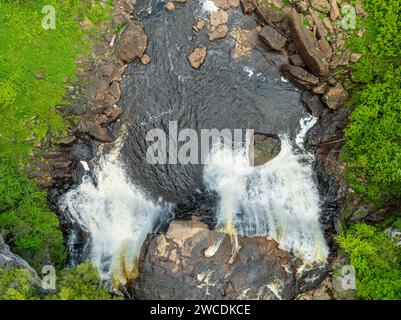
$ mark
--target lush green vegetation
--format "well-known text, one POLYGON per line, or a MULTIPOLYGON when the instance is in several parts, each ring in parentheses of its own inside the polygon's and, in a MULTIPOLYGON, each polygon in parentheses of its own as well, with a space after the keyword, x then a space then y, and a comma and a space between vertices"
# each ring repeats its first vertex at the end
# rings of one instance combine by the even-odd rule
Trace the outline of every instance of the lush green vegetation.
POLYGON ((0 300, 33 300, 38 298, 36 291, 32 285, 29 280, 29 272, 25 270, 19 269, 12 269, 6 270, 0 269, 0 300))
POLYGON ((74 81, 77 67, 74 62, 78 56, 89 52, 93 39, 94 30, 80 29, 79 22, 88 18, 95 25, 109 18, 110 7, 101 5, 100 1, 56 0, 24 1, 0 1, 0 160, 0 230, 14 250, 36 267, 49 263, 62 264, 64 258, 63 241, 56 216, 46 208, 46 194, 38 191, 35 184, 22 177, 17 170, 28 162, 28 155, 35 149, 34 144, 44 140, 49 130, 56 136, 62 136, 65 128, 62 117, 55 109, 56 105, 61 102, 66 90, 66 81, 74 81), (41 11, 44 5, 53 5, 56 13, 56 28, 47 30, 42 27, 42 19, 47 15, 41 11), (37 73, 41 74, 38 80, 37 73))
POLYGON ((29 280, 29 273, 25 270, 20 269, 0 270, 0 300, 37 300, 41 299, 50 300, 105 300, 116 299, 105 288, 101 286, 99 276, 97 271, 89 262, 85 262, 70 269, 65 269, 60 272, 56 279, 56 292, 49 294, 39 294, 32 284, 29 280))
POLYGON ((46 207, 46 193, 38 191, 37 187, 34 182, 19 174, 12 164, 5 160, 0 160, 0 175, 1 179, 0 188, 0 230, 7 241, 12 247, 14 252, 20 255, 29 262, 35 268, 40 271, 43 265, 50 264, 60 267, 64 264, 65 252, 62 234, 60 230, 60 225, 57 216, 46 207))
MULTIPOLYGON (((366 201, 380 207, 401 198, 401 71, 400 67, 401 57, 401 0, 363 0, 362 3, 369 15, 368 19, 358 19, 358 28, 366 28, 364 37, 352 36, 347 43, 356 52, 361 53, 362 57, 352 68, 352 80, 357 83, 352 93, 351 106, 355 108, 350 118, 350 123, 345 132, 346 144, 343 150, 343 160, 347 163, 350 186, 366 201)), ((366 224, 355 224, 338 236, 338 242, 343 250, 350 256, 351 263, 356 269, 358 295, 364 299, 401 299, 401 249, 384 230, 384 226, 388 226, 388 222, 374 227, 366 224)), ((400 230, 400 220, 392 221, 394 227, 400 230)))
POLYGON ((97 271, 89 262, 85 262, 70 269, 63 269, 60 274, 60 279, 57 283, 57 293, 46 297, 44 299, 59 300, 108 300, 113 299, 112 295, 105 288, 100 285, 100 279, 97 271))
MULTIPOLYGON (((45 192, 40 191, 34 182, 30 181, 19 173, 19 169, 27 164, 30 153, 37 151, 36 144, 46 141, 46 136, 51 132, 53 137, 63 136, 66 126, 55 105, 62 103, 68 84, 76 80, 76 73, 78 65, 74 63, 78 56, 88 54, 94 42, 98 40, 97 26, 110 18, 110 0, 104 6, 101 1, 63 0, 1 0, 0 5, 0 232, 14 251, 23 257, 35 268, 40 271, 43 265, 52 264, 59 268, 63 266, 65 258, 65 250, 59 222, 56 215, 47 208, 45 192), (42 13, 42 8, 46 5, 54 5, 56 17, 56 28, 47 30, 42 27, 42 20, 49 12, 42 13), (81 28, 79 23, 88 18, 92 23, 90 28, 81 28)), ((87 267, 80 267, 72 271, 63 271, 59 298, 70 296, 80 298, 88 297, 95 284, 95 272, 87 267), (67 278, 78 281, 84 288, 80 292, 75 286, 70 293, 67 292, 67 278), (82 271, 88 271, 87 278, 82 275, 82 271), (86 290, 84 281, 88 281, 86 290)), ((0 274, 0 297, 10 299, 29 299, 34 298, 27 281, 25 272, 21 270, 2 270, 0 274)), ((94 297, 102 297, 103 291, 94 297)))
POLYGON ((345 151, 347 155, 351 187, 364 197, 366 201, 372 202, 380 207, 395 198, 401 198, 401 72, 400 68, 401 56, 401 0, 365 0, 361 1, 369 14, 369 18, 359 21, 359 27, 364 27, 368 30, 363 37, 353 36, 348 42, 355 52, 363 54, 359 62, 354 65, 352 74, 353 80, 360 83, 354 93, 352 104, 357 106, 350 119, 350 124, 346 131, 347 141, 345 151))
POLYGON ((355 224, 348 230, 339 235, 338 242, 345 252, 350 256, 351 264, 356 270, 357 291, 359 296, 364 299, 390 300, 401 299, 401 248, 391 238, 389 234, 385 233, 382 229, 373 227, 366 224, 355 224))

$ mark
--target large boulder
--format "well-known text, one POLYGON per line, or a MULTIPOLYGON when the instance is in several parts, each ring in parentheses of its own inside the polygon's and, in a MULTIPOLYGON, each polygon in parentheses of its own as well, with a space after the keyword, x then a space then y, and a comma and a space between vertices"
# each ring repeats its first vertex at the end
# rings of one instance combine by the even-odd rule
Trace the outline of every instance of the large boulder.
POLYGON ((291 11, 291 19, 292 35, 293 39, 307 66, 315 75, 320 76, 326 76, 329 71, 329 66, 328 62, 325 58, 320 50, 316 48, 316 39, 313 38, 310 32, 304 26, 299 15, 296 11, 291 11))
POLYGON ((244 299, 291 299, 297 294, 305 279, 312 279, 313 276, 300 275, 299 271, 302 264, 300 260, 279 248, 276 242, 265 237, 244 238, 239 236, 238 241, 240 249, 233 262, 231 242, 228 236, 215 231, 209 230, 205 224, 193 220, 189 221, 172 221, 166 234, 158 234, 149 236, 142 248, 139 264, 140 276, 133 283, 133 290, 135 299, 244 299))
POLYGON ((144 31, 143 24, 137 21, 133 21, 128 23, 126 28, 118 41, 116 45, 116 53, 117 57, 123 60, 128 63, 133 62, 136 58, 140 58, 144 53, 147 46, 147 37, 144 31))

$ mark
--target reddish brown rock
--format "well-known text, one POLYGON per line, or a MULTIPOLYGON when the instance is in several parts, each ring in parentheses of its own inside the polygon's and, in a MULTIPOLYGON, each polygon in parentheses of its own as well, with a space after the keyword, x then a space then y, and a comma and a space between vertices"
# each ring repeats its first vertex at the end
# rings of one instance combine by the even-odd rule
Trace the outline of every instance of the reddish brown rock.
POLYGON ((311 0, 311 6, 317 10, 324 13, 329 13, 331 8, 331 7, 328 1, 326 0, 311 0))
POLYGON ((296 2, 295 5, 297 9, 300 13, 304 13, 304 14, 308 12, 309 6, 309 5, 308 1, 303 0, 303 1, 296 2))
POLYGON ((294 41, 297 47, 303 58, 305 63, 310 70, 317 76, 326 76, 329 71, 329 67, 328 63, 321 52, 315 47, 315 42, 311 35, 304 27, 299 14, 293 11, 291 15, 293 36, 294 41))
POLYGON ((340 14, 338 6, 337 0, 329 0, 330 4, 330 19, 333 21, 337 20, 340 16, 340 14))
POLYGON ((247 0, 240 0, 240 4, 243 12, 246 14, 250 14, 255 10, 255 6, 254 5, 251 1, 247 0))
POLYGON ((226 37, 228 33, 228 29, 227 25, 221 25, 215 29, 211 32, 210 32, 208 36, 210 41, 213 41, 224 38, 226 37))
POLYGON ((278 51, 282 51, 287 41, 287 39, 283 36, 276 30, 273 28, 269 26, 264 26, 260 32, 259 33, 260 38, 270 47, 274 50, 278 51))
POLYGON ((328 87, 322 99, 325 104, 331 109, 335 110, 344 105, 346 101, 348 96, 346 91, 344 87, 340 84, 342 83, 338 83, 333 87, 328 87))
POLYGON ((193 68, 195 69, 199 69, 203 64, 206 58, 207 54, 207 48, 205 45, 201 44, 201 45, 193 50, 188 56, 188 60, 193 68))
POLYGON ((109 89, 109 90, 111 94, 114 98, 116 102, 120 100, 121 96, 120 86, 117 81, 113 81, 109 89))
POLYGON ((147 37, 144 31, 142 23, 136 21, 127 23, 127 27, 121 36, 116 45, 116 56, 121 59, 129 63, 142 56, 147 46, 147 37))
POLYGON ((333 50, 328 41, 323 38, 319 40, 318 41, 318 47, 319 49, 323 54, 327 61, 330 61, 333 51, 333 50))
POLYGON ((136 299, 241 299, 292 299, 299 291, 300 287, 304 286, 307 276, 299 277, 297 271, 301 264, 299 259, 294 258, 291 254, 279 249, 277 243, 264 237, 246 238, 238 237, 240 249, 234 261, 230 264, 232 248, 228 236, 208 229, 206 225, 195 221, 172 221, 166 234, 150 235, 143 246, 139 261, 140 276, 132 282, 136 299), (221 245, 216 244, 221 238, 221 245))
POLYGON ((325 82, 322 83, 312 89, 312 92, 316 94, 319 94, 323 95, 325 93, 328 86, 329 85, 325 82))
POLYGON ((94 138, 99 141, 104 142, 111 142, 115 140, 115 138, 107 128, 101 126, 101 125, 91 122, 83 122, 85 123, 81 125, 81 131, 87 133, 94 138))
POLYGON ((303 60, 301 56, 297 54, 293 54, 295 55, 291 55, 289 58, 290 63, 293 65, 301 67, 305 67, 304 61, 303 60))
POLYGON ((318 15, 315 11, 311 10, 311 15, 316 27, 316 34, 318 38, 319 39, 324 38, 328 33, 325 27, 324 26, 322 21, 318 15))
POLYGON ((311 89, 319 84, 319 78, 310 73, 304 69, 303 68, 287 64, 284 64, 281 69, 284 75, 285 75, 294 83, 303 89, 311 89))

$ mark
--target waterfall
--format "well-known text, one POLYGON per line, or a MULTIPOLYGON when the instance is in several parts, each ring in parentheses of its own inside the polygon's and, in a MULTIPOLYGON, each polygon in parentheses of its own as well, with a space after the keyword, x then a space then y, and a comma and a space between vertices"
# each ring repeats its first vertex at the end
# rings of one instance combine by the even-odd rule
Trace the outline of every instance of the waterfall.
POLYGON ((102 158, 92 174, 84 176, 82 183, 62 196, 60 200, 60 207, 66 213, 73 223, 77 224, 90 235, 90 257, 94 265, 98 268, 102 280, 112 284, 112 288, 116 289, 138 276, 138 257, 143 243, 148 233, 152 232, 155 225, 164 212, 169 211, 167 206, 149 200, 141 190, 129 181, 121 163, 118 159, 119 148, 117 146, 110 155, 102 158))
POLYGON ((253 167, 249 164, 247 148, 237 148, 233 151, 218 145, 213 148, 206 163, 204 173, 204 183, 212 190, 218 193, 220 199, 217 215, 217 228, 229 234, 234 232, 241 236, 267 236, 277 241, 281 249, 291 252, 302 260, 308 265, 325 263, 328 254, 328 250, 319 221, 320 205, 318 191, 312 178, 313 174, 311 164, 313 156, 305 152, 303 146, 304 137, 307 132, 316 122, 317 118, 309 117, 301 120, 301 129, 295 140, 299 149, 294 148, 286 135, 280 136, 281 142, 281 150, 279 155, 261 167, 253 167))

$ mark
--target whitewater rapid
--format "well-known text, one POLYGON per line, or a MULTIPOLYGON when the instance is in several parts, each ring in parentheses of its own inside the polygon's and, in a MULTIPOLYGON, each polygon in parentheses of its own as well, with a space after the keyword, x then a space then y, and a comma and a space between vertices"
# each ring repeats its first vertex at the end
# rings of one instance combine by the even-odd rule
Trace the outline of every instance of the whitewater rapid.
POLYGON ((90 235, 90 258, 99 271, 102 280, 109 283, 116 289, 138 276, 138 259, 142 245, 148 234, 153 231, 161 216, 169 212, 169 204, 156 203, 149 199, 137 186, 130 182, 123 165, 119 159, 119 145, 109 156, 102 157, 92 172, 87 171, 80 185, 66 193, 60 200, 60 207, 68 216, 72 223, 76 223, 90 235))
POLYGON ((222 145, 215 146, 211 152, 207 161, 204 172, 204 181, 210 190, 214 190, 218 194, 220 199, 217 211, 217 229, 227 233, 248 237, 257 236, 267 236, 278 242, 280 248, 293 254, 302 259, 306 265, 325 264, 328 254, 328 249, 319 220, 319 215, 321 211, 318 191, 314 182, 312 166, 313 156, 305 152, 303 144, 306 132, 316 123, 317 119, 311 116, 301 120, 301 129, 295 140, 296 144, 292 145, 287 136, 281 135, 281 150, 279 155, 261 167, 254 167, 250 165, 248 148, 229 149, 222 145))
MULTIPOLYGON (((312 166, 313 156, 305 151, 303 145, 304 136, 318 119, 310 117, 301 120, 301 128, 293 146, 285 135, 281 136, 281 152, 264 166, 254 167, 249 162, 249 145, 232 150, 216 145, 211 151, 204 168, 203 177, 206 186, 217 193, 220 199, 217 211, 217 229, 223 232, 249 237, 256 236, 266 236, 277 241, 281 249, 292 253, 303 260, 306 265, 324 264, 328 255, 328 250, 319 221, 320 207, 318 191, 314 182, 312 166)), ((86 174, 81 184, 72 189, 62 196, 59 203, 61 208, 73 223, 78 225, 90 235, 90 258, 99 271, 102 279, 116 289, 124 285, 139 275, 138 259, 142 245, 149 233, 153 232, 160 219, 166 219, 172 207, 161 200, 154 202, 143 191, 129 179, 123 164, 119 159, 121 140, 107 156, 101 156, 96 165, 89 172, 89 166, 85 163, 86 174)), ((77 241, 72 233, 70 241, 77 241)))

